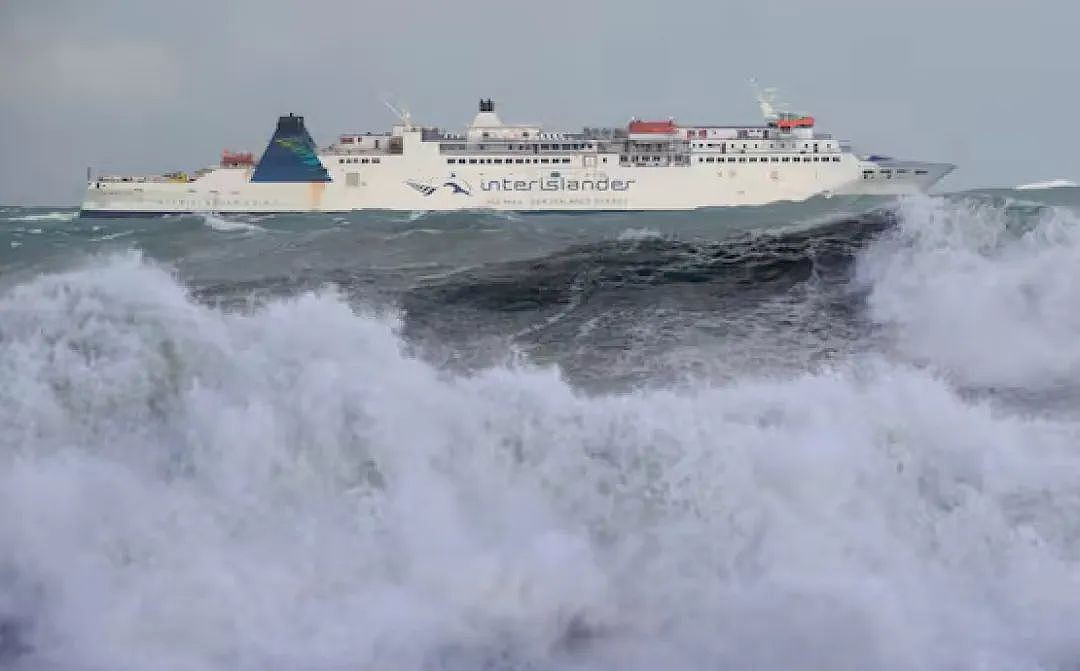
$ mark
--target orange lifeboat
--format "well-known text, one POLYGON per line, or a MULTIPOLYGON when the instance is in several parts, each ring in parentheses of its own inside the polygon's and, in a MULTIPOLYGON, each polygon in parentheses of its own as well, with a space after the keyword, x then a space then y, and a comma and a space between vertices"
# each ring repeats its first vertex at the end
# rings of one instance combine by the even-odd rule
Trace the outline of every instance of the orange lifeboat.
POLYGON ((677 134, 677 128, 673 120, 661 121, 644 121, 632 120, 628 126, 628 133, 633 134, 677 134))
POLYGON ((249 153, 232 152, 228 150, 224 150, 222 155, 221 164, 225 167, 249 167, 254 165, 254 161, 253 154, 249 153))
POLYGON ((804 117, 788 118, 781 119, 777 121, 777 127, 784 129, 788 129, 804 127, 814 127, 814 118, 809 116, 802 116, 804 117))

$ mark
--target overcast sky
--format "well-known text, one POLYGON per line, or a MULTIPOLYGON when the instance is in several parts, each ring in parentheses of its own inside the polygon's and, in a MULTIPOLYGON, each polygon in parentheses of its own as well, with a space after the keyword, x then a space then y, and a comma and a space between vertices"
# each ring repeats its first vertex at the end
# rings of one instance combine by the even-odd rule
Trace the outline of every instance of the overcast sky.
POLYGON ((818 117, 819 129, 853 141, 858 151, 959 164, 944 187, 1006 186, 1054 178, 1080 179, 1080 45, 1080 0, 665 0, 544 0, 526 3, 507 0, 180 0, 0 0, 0 204, 76 204, 80 199, 87 165, 107 172, 134 173, 196 168, 216 162, 223 147, 261 152, 280 113, 302 113, 320 145, 342 132, 386 129, 393 119, 379 100, 386 92, 407 103, 418 123, 458 129, 472 117, 479 96, 492 97, 503 119, 576 129, 586 125, 622 125, 632 116, 667 118, 696 123, 745 123, 760 119, 747 81, 752 76, 781 90, 781 99, 818 117))

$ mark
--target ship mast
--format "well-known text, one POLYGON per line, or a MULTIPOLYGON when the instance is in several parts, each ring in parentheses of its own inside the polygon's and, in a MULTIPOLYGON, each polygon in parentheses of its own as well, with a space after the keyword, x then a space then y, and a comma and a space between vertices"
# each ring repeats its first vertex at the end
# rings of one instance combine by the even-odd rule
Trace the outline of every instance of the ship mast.
POLYGON ((415 130, 415 126, 413 123, 410 112, 406 109, 400 109, 390 102, 388 96, 383 98, 382 102, 393 114, 399 118, 405 130, 415 130))

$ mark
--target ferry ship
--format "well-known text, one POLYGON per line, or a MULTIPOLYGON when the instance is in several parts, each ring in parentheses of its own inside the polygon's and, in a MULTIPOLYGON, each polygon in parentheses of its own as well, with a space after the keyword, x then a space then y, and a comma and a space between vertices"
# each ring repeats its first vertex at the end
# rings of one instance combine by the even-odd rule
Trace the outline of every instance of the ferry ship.
POLYGON ((856 155, 849 144, 817 130, 813 116, 777 110, 772 90, 757 91, 764 122, 756 125, 687 124, 673 120, 630 120, 624 128, 585 128, 580 132, 551 132, 535 124, 504 124, 490 99, 480 99, 478 111, 464 132, 453 133, 416 124, 408 113, 397 112, 400 120, 387 132, 342 134, 329 146, 317 148, 301 116, 282 116, 259 160, 251 153, 225 151, 218 165, 187 174, 177 172, 151 176, 89 176, 81 217, 147 216, 204 212, 231 213, 341 212, 370 209, 400 211, 502 210, 507 211, 636 211, 760 205, 778 201, 801 201, 817 195, 898 194, 925 191, 954 169, 955 165, 856 155))

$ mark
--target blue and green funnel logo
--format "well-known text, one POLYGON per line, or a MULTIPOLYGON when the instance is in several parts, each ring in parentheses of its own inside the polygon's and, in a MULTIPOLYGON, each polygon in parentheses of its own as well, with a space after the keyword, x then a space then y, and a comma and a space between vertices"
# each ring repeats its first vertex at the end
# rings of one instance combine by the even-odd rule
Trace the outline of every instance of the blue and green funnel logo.
POLYGON ((304 127, 303 117, 291 115, 279 118, 278 125, 251 178, 251 182, 328 182, 332 179, 316 154, 316 145, 304 127))

